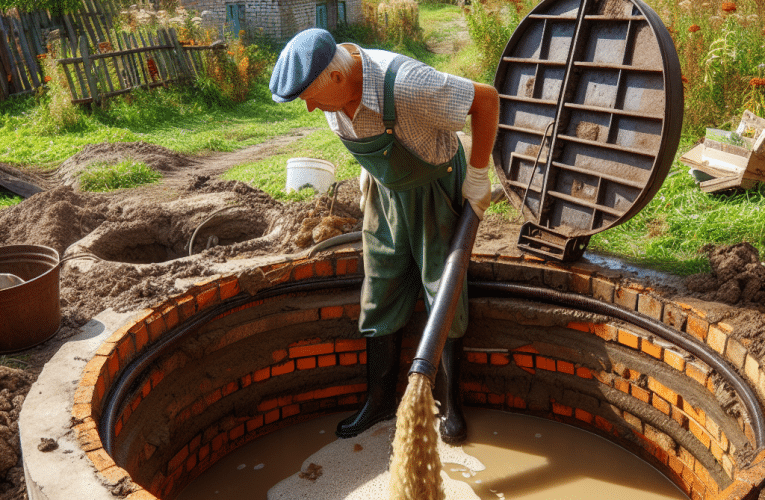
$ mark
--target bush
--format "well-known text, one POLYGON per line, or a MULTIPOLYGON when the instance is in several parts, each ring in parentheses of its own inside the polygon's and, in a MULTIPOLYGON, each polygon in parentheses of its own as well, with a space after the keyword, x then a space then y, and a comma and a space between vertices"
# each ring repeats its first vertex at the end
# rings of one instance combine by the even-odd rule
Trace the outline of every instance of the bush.
POLYGON ((466 20, 470 36, 479 54, 481 73, 493 72, 512 34, 522 19, 522 13, 529 10, 532 5, 528 0, 520 0, 517 4, 504 2, 500 0, 473 1, 466 10, 466 20))
POLYGON ((419 8, 417 2, 413 0, 384 0, 376 5, 368 2, 364 5, 366 22, 372 27, 380 42, 390 42, 396 44, 402 43, 406 40, 420 41, 422 37, 422 30, 419 24, 419 8))
POLYGON ((214 100, 220 100, 210 86, 214 84, 220 91, 222 97, 236 103, 245 101, 248 97, 254 86, 264 74, 264 71, 274 63, 276 53, 257 44, 246 44, 244 38, 245 32, 241 31, 240 36, 229 40, 226 48, 212 51, 206 53, 205 75, 196 85, 214 100))

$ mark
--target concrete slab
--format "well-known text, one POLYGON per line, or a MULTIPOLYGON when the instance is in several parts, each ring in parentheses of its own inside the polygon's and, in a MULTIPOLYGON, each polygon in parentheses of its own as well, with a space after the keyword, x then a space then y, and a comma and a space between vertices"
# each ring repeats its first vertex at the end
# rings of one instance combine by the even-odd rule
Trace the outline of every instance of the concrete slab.
POLYGON ((137 312, 121 313, 106 309, 81 328, 81 332, 65 343, 46 365, 26 397, 19 419, 19 430, 27 489, 30 500, 114 500, 114 496, 78 444, 71 426, 71 414, 74 396, 85 366, 105 339, 135 316, 137 312), (55 450, 44 452, 37 448, 43 439, 54 439, 58 445, 55 450))

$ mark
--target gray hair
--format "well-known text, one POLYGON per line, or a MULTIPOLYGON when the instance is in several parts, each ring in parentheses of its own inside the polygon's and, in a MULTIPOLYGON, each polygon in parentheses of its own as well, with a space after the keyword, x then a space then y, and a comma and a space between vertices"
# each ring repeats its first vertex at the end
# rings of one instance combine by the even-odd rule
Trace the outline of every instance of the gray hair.
POLYGON ((304 91, 304 92, 310 89, 322 89, 330 82, 330 76, 333 71, 338 71, 347 77, 351 74, 353 65, 353 59, 349 51, 343 46, 338 44, 334 57, 329 64, 304 91))

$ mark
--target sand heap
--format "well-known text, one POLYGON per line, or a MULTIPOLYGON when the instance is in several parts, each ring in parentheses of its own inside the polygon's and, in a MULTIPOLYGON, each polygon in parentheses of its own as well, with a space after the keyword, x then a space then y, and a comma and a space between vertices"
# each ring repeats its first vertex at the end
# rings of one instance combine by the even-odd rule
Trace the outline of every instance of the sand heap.
MULTIPOLYGON (((295 500, 300 499, 323 500, 387 500, 390 496, 389 488, 390 474, 388 469, 395 432, 395 419, 377 424, 355 438, 335 440, 305 460, 299 472, 285 479, 269 490, 267 500, 295 500)), ((439 439, 438 449, 444 468, 456 465, 465 469, 465 474, 471 475, 486 468, 481 462, 465 453, 461 447, 448 446, 439 439)), ((468 499, 480 499, 467 483, 452 479, 442 471, 447 500, 468 499)))

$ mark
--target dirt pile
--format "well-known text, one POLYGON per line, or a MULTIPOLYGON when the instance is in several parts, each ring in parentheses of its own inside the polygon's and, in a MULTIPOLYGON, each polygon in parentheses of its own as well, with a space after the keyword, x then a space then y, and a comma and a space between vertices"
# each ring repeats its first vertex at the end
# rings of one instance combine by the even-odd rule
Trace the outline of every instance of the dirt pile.
POLYGON ((690 291, 698 294, 703 300, 721 302, 728 304, 738 304, 765 307, 765 267, 760 260, 759 252, 751 244, 744 242, 737 244, 719 247, 706 248, 712 272, 693 275, 686 279, 686 285, 690 291))
POLYGON ((0 366, 0 498, 23 498, 24 493, 23 472, 20 461, 21 451, 18 435, 18 420, 22 405, 33 379, 31 375, 22 370, 4 366, 0 366))

